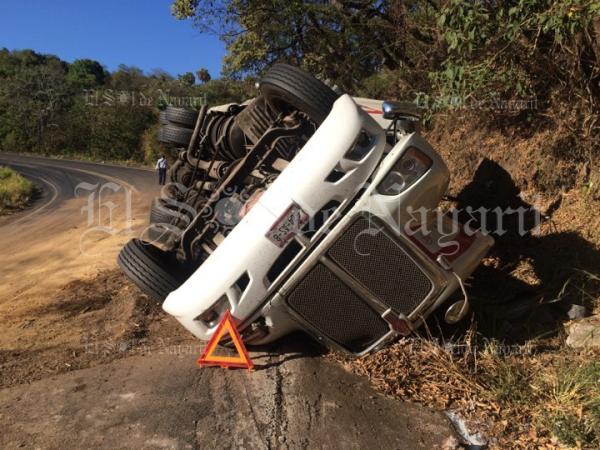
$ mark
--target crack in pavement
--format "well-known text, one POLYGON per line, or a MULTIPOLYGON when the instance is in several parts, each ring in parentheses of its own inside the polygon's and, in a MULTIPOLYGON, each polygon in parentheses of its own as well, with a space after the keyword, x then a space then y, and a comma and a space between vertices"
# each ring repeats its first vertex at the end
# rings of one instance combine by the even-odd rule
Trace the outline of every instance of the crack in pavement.
POLYGON ((161 448, 259 448, 403 448, 434 448, 454 433, 443 415, 419 406, 401 402, 377 394, 365 380, 345 371, 338 365, 313 357, 295 358, 273 368, 253 371, 195 367, 195 359, 179 355, 147 355, 129 357, 101 366, 68 373, 20 386, 0 390, 0 420, 4 426, 0 438, 0 448, 29 447, 58 448, 161 448))

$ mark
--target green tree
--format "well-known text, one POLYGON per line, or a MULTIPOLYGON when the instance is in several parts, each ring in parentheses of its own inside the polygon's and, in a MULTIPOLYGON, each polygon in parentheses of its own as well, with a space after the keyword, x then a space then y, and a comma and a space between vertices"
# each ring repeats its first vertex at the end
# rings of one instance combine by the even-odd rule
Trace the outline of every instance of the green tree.
POLYGON ((111 87, 118 90, 137 91, 143 89, 147 81, 141 69, 137 67, 120 64, 117 71, 112 73, 109 82, 107 84, 111 87))
POLYGON ((66 78, 67 64, 54 56, 38 54, 30 50, 11 53, 3 52, 0 56, 0 142, 5 148, 18 151, 23 149, 32 150, 38 149, 46 150, 50 144, 50 138, 56 130, 58 117, 69 107, 71 93, 66 78), (14 148, 7 148, 10 144, 14 148))
POLYGON ((97 159, 131 159, 141 161, 148 149, 142 146, 152 137, 157 120, 157 107, 160 100, 187 107, 197 99, 207 99, 211 105, 243 100, 252 95, 251 83, 229 80, 210 80, 199 86, 181 82, 163 71, 155 70, 146 76, 139 68, 122 65, 113 73, 106 73, 100 64, 91 60, 81 60, 69 65, 55 56, 37 53, 31 50, 13 51, 0 48, 0 148, 15 151, 28 151, 55 154, 85 155, 97 159))
MULTIPOLYGON (((366 78, 384 68, 391 70, 403 70, 422 67, 435 56, 436 33, 434 12, 438 10, 437 1, 416 0, 408 2, 397 0, 338 0, 334 2, 292 0, 226 0, 219 2, 208 0, 174 0, 171 11, 178 19, 192 19, 195 25, 203 31, 219 30, 218 34, 227 44, 228 54, 225 59, 224 73, 241 77, 250 72, 259 72, 275 61, 284 61, 303 66, 310 71, 337 84, 347 91, 353 91, 366 78)), ((415 74, 415 81, 424 78, 415 74)))
POLYGON ((194 74, 190 72, 186 72, 186 73, 178 75, 178 80, 184 85, 189 86, 193 86, 195 83, 195 78, 194 74))
POLYGON ((196 71, 196 75, 198 80, 199 80, 203 83, 205 83, 211 80, 211 76, 209 72, 206 68, 200 68, 200 69, 196 71))
POLYGON ((165 83, 173 80, 173 78, 169 73, 162 69, 158 68, 152 70, 149 74, 149 78, 153 79, 158 80, 161 82, 165 83))
POLYGON ((241 102, 256 95, 254 79, 249 78, 244 81, 233 80, 229 79, 217 79, 211 80, 199 86, 199 93, 206 101, 208 105, 215 105, 233 102, 241 102))
POLYGON ((78 59, 69 65, 67 79, 78 86, 86 88, 92 88, 101 85, 106 81, 107 73, 99 62, 89 59, 78 59))

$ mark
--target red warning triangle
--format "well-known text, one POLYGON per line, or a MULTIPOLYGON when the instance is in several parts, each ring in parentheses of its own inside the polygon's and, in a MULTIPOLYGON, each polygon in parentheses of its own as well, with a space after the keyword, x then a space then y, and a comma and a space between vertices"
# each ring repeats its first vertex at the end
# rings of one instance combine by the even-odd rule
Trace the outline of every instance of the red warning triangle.
POLYGON ((230 311, 227 311, 200 358, 197 361, 199 366, 220 366, 224 368, 228 367, 245 368, 252 370, 254 365, 250 358, 239 333, 237 330, 235 323, 230 311), (214 354, 218 344, 225 333, 228 333, 239 356, 219 356, 214 354))

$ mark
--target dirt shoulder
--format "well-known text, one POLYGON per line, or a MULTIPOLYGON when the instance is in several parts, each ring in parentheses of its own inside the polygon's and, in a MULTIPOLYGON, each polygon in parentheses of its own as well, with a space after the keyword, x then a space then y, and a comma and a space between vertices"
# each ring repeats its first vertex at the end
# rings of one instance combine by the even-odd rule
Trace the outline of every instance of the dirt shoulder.
POLYGON ((160 306, 143 294, 117 269, 109 269, 100 272, 97 276, 71 282, 41 301, 22 302, 19 307, 2 315, 2 332, 0 351, 0 365, 2 369, 1 388, 27 383, 63 373, 104 364, 117 359, 137 354, 143 354, 152 349, 194 343, 173 318, 163 313, 160 306))

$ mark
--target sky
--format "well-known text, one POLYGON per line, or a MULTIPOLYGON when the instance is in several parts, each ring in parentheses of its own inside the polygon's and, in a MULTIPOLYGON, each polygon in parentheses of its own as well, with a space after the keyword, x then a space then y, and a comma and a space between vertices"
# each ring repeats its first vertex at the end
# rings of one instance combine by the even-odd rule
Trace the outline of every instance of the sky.
POLYGON ((193 72, 202 67, 207 68, 214 79, 219 76, 225 48, 216 36, 198 33, 189 20, 178 21, 170 13, 170 0, 0 0, 0 48, 5 47, 11 50, 32 49, 39 53, 53 54, 68 62, 85 58, 97 60, 112 72, 121 64, 138 67, 147 72, 156 69, 162 69, 174 75, 186 72, 193 72))

